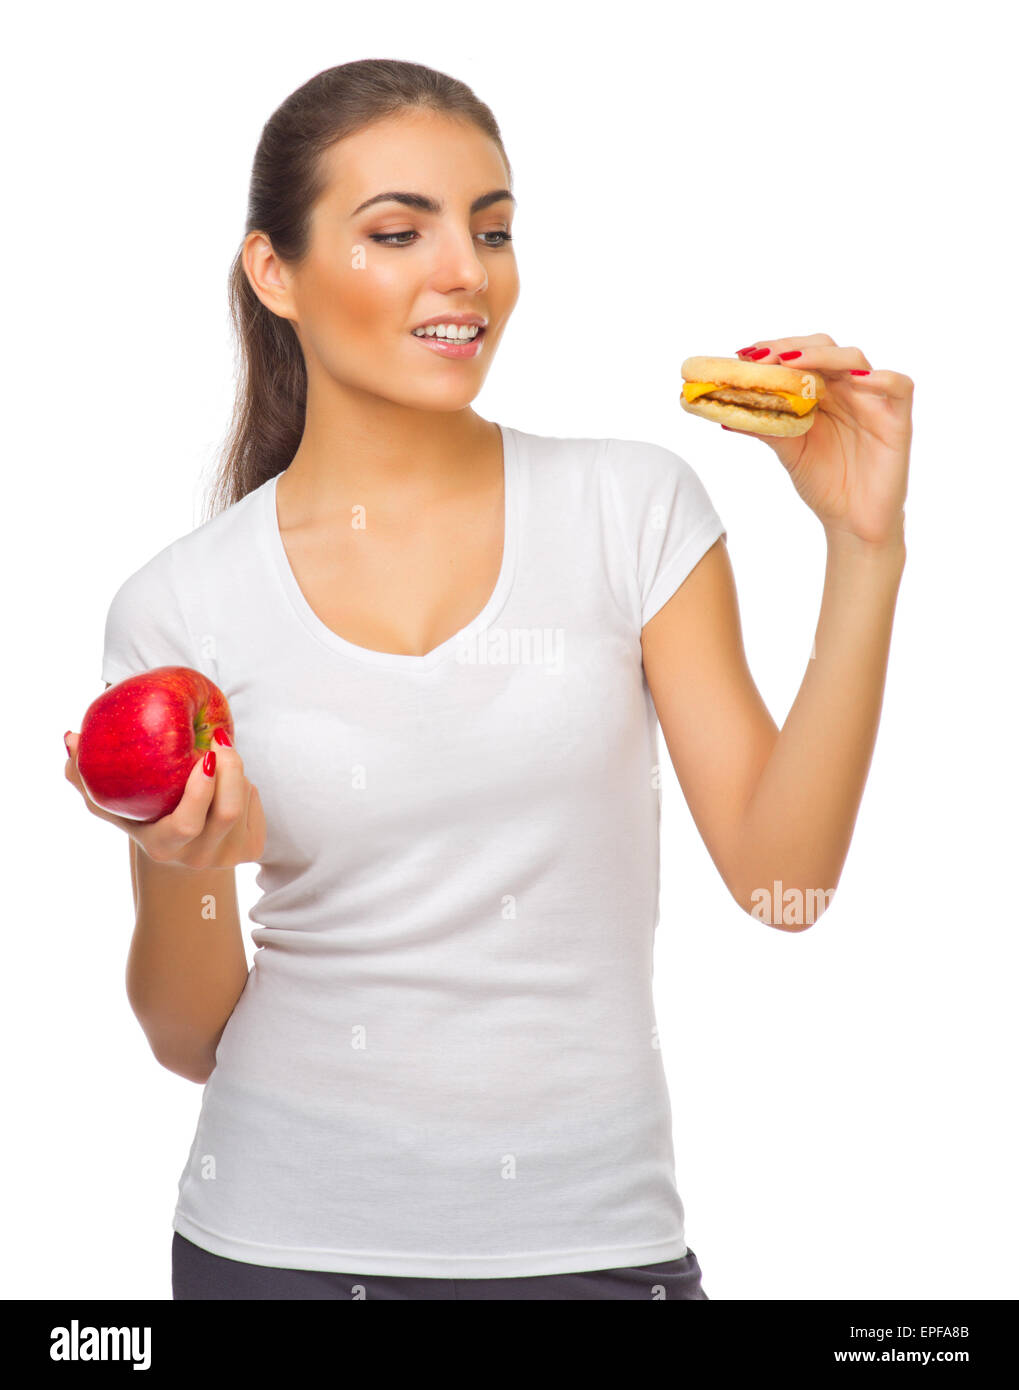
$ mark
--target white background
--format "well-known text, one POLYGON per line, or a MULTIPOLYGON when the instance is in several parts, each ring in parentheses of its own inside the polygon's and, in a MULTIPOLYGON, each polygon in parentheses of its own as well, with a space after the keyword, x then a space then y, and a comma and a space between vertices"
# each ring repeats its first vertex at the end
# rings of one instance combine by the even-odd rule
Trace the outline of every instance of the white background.
MULTIPOLYGON (((291 4, 59 5, 19 13, 2 62, 7 196, 4 263, 6 748, 4 1253, 0 1291, 5 1298, 170 1298, 171 1215, 203 1092, 157 1065, 125 998, 124 969, 133 923, 127 838, 89 814, 65 779, 62 738, 99 692, 104 615, 117 586, 157 551, 197 525, 234 396, 225 275, 242 235, 250 163, 264 121, 289 93, 323 68, 366 56, 420 61, 464 79, 497 115, 513 168, 522 295, 476 408, 482 416, 537 433, 655 440, 693 463, 727 526, 751 671, 780 727, 806 670, 824 576, 824 535, 768 447, 683 413, 679 365, 688 354, 730 355, 755 339, 824 332, 916 382, 907 543, 881 729, 848 861, 833 906, 809 932, 789 935, 754 922, 733 904, 698 835, 664 751, 663 888, 654 986, 674 1112, 678 1186, 710 1299, 1016 1298, 1016 1195, 1015 616, 1015 222, 1006 201, 1015 165, 1014 32, 998 6, 890 3, 694 6, 291 4)), ((247 949, 257 887, 249 864, 237 871, 247 949)))

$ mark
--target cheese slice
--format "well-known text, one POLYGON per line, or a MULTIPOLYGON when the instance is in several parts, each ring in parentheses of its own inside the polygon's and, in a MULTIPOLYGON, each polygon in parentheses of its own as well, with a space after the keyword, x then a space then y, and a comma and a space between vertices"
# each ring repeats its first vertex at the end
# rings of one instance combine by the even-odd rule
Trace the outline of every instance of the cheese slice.
MULTIPOLYGON (((769 388, 769 394, 780 396, 787 400, 792 411, 797 415, 801 417, 810 411, 816 404, 816 398, 807 398, 791 392, 769 388)), ((685 398, 689 403, 705 393, 721 388, 721 383, 683 382, 683 393, 685 398)), ((741 387, 732 389, 748 390, 753 388, 741 387)))

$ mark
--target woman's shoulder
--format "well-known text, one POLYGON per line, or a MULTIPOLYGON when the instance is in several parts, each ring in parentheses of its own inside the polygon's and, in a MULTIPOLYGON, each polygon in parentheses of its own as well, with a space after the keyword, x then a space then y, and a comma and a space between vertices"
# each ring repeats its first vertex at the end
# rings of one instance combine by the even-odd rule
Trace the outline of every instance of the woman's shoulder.
POLYGON ((137 606, 173 590, 189 589, 191 581, 199 575, 206 577, 226 569, 232 573, 254 554, 253 531, 259 523, 260 503, 264 504, 266 483, 209 518, 173 538, 126 575, 120 584, 116 596, 137 606))
POLYGON ((664 489, 671 491, 678 489, 695 490, 700 480, 696 470, 684 457, 668 446, 655 441, 625 437, 557 436, 514 430, 526 459, 545 474, 565 476, 590 489, 593 474, 599 487, 613 495, 621 489, 627 496, 658 494, 664 489))
POLYGON ((509 427, 528 452, 539 453, 545 458, 565 466, 572 462, 601 464, 612 467, 667 471, 687 462, 682 457, 663 444, 647 440, 617 437, 589 436, 561 436, 541 434, 514 427, 509 427))

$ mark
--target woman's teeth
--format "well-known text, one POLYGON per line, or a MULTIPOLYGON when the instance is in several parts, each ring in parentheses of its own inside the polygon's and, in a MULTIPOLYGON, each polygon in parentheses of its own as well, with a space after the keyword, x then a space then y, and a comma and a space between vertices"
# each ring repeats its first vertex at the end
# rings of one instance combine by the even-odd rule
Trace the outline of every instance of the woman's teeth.
POLYGON ((475 338, 480 330, 477 325, 463 326, 439 324, 413 330, 415 336, 434 336, 451 340, 465 341, 475 338))

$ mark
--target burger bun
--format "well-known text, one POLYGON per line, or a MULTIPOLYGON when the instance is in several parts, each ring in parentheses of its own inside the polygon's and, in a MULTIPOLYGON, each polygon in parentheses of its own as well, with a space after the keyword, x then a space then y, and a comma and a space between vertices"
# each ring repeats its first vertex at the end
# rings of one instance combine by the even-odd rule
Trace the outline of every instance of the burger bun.
POLYGON ((749 362, 736 358, 697 356, 685 359, 680 371, 685 381, 714 382, 720 390, 728 388, 729 400, 709 399, 703 395, 690 402, 681 393, 680 404, 687 412, 736 430, 780 437, 797 437, 809 431, 817 415, 817 406, 801 417, 788 410, 766 408, 770 405, 779 406, 782 398, 774 395, 768 400, 768 394, 780 391, 822 399, 826 392, 824 380, 817 372, 806 372, 783 365, 749 362), (761 406, 750 407, 756 397, 761 400, 761 406))

